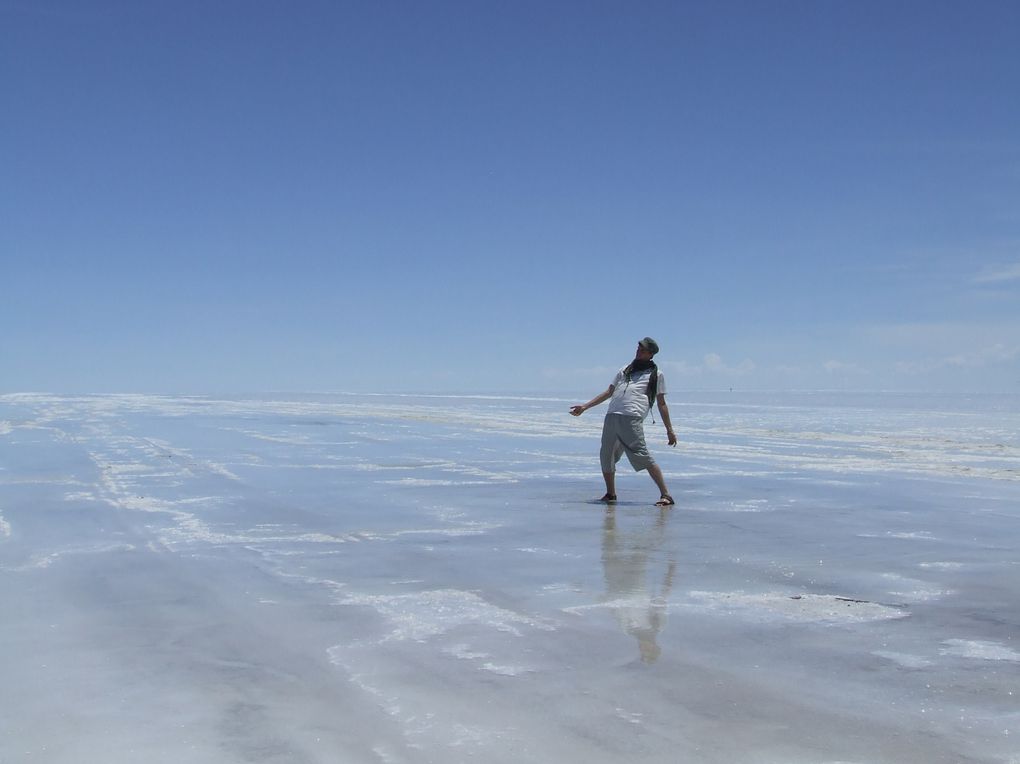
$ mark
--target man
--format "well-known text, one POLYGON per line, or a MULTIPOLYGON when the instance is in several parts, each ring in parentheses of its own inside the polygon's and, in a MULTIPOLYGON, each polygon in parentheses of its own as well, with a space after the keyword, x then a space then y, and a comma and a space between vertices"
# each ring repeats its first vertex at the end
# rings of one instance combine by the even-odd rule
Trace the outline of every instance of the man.
POLYGON ((675 503, 666 486, 662 472, 648 451, 644 438, 643 423, 654 398, 666 429, 669 446, 676 446, 677 439, 671 425, 669 412, 665 400, 666 391, 664 378, 652 359, 659 350, 657 343, 650 337, 645 337, 638 344, 634 361, 619 371, 606 391, 584 404, 571 407, 570 414, 577 416, 611 398, 604 422, 600 458, 607 493, 600 500, 608 503, 616 501, 615 480, 616 464, 625 452, 635 471, 647 470, 660 492, 660 499, 656 502, 656 506, 669 506, 675 503))

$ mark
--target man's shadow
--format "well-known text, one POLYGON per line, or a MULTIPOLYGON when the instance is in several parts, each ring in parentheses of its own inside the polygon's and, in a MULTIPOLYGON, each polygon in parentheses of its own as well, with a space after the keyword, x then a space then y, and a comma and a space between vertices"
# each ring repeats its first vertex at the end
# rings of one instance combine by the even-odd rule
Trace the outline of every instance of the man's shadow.
POLYGON ((669 596, 672 588, 676 565, 672 551, 664 554, 662 548, 665 540, 668 520, 673 510, 662 507, 653 519, 646 516, 633 518, 636 528, 621 529, 614 506, 609 506, 605 511, 602 542, 602 559, 606 589, 603 599, 625 632, 637 639, 641 661, 654 664, 662 652, 657 639, 666 621, 669 596))

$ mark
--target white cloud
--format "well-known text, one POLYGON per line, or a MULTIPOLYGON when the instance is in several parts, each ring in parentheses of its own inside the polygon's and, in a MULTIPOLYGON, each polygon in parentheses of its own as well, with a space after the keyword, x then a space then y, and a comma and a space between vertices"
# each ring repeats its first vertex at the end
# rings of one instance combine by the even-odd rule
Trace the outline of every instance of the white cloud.
POLYGON ((998 284, 1020 280, 1020 261, 1015 263, 995 266, 988 266, 982 269, 974 278, 974 282, 978 284, 998 284))
POLYGON ((1006 319, 997 321, 979 322, 940 322, 873 325, 864 329, 861 340, 873 349, 879 346, 896 349, 900 353, 907 350, 912 354, 942 357, 971 352, 976 348, 1004 345, 1008 348, 1015 345, 1020 337, 1020 319, 1006 319))
POLYGON ((702 374, 704 370, 702 366, 698 365, 692 365, 685 361, 667 362, 662 364, 669 373, 685 377, 689 377, 698 376, 702 374))
POLYGON ((599 366, 597 367, 575 368, 555 368, 551 367, 542 369, 540 373, 546 379, 557 381, 568 380, 600 379, 604 378, 610 380, 614 374, 618 371, 618 367, 599 366))
POLYGON ((1011 346, 1000 343, 996 343, 978 349, 940 357, 935 357, 913 361, 898 361, 894 367, 897 373, 909 375, 926 375, 952 369, 962 370, 969 369, 981 369, 1010 363, 1020 358, 1020 345, 1011 346))
POLYGON ((722 370, 726 368, 720 355, 711 352, 704 357, 704 366, 707 370, 714 371, 722 370))
POLYGON ((790 376, 795 375, 803 375, 804 371, 801 367, 784 364, 780 364, 774 367, 774 371, 782 375, 786 375, 790 376))
POLYGON ((854 363, 845 362, 837 360, 828 360, 821 365, 829 374, 844 373, 867 374, 867 370, 854 363))
POLYGON ((667 362, 663 365, 672 373, 687 377, 708 374, 736 377, 744 376, 752 373, 757 369, 757 365, 750 359, 746 359, 735 365, 727 364, 718 353, 709 353, 704 356, 700 364, 691 364, 685 361, 673 362, 667 362))
POLYGON ((983 367, 992 364, 1008 362, 1017 358, 1020 353, 1020 346, 1009 347, 1000 343, 978 349, 979 350, 954 355, 944 359, 944 365, 966 368, 983 367))
POLYGON ((954 321, 876 325, 864 331, 861 338, 863 346, 872 355, 870 363, 887 369, 890 375, 889 384, 929 388, 1001 391, 1015 389, 1020 371, 1020 321, 1013 316, 997 320, 977 321, 954 321))

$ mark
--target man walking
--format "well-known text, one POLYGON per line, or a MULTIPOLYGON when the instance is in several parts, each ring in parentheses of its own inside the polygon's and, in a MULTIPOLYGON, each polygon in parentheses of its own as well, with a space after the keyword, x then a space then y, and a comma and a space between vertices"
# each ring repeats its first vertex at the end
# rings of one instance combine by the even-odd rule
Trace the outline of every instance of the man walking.
POLYGON ((666 390, 664 377, 652 359, 659 350, 657 343, 651 337, 645 337, 638 344, 634 360, 618 372, 606 391, 584 404, 571 407, 570 414, 577 416, 611 398, 604 421, 600 457, 606 492, 601 501, 616 502, 615 481, 616 464, 625 452, 635 471, 647 470, 660 492, 660 499, 656 502, 656 506, 669 506, 675 503, 668 490, 661 470, 648 451, 644 438, 643 422, 654 400, 666 429, 669 446, 676 446, 677 439, 671 425, 669 412, 665 400, 666 390))

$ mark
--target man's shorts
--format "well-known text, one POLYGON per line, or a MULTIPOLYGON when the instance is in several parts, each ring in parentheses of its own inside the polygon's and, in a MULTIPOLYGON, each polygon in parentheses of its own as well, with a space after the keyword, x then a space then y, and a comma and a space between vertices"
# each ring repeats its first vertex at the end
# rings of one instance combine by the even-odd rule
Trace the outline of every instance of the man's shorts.
POLYGON ((634 470, 641 471, 655 464, 646 446, 642 421, 642 417, 608 414, 604 420, 600 456, 603 473, 615 473, 617 463, 625 452, 634 470))

